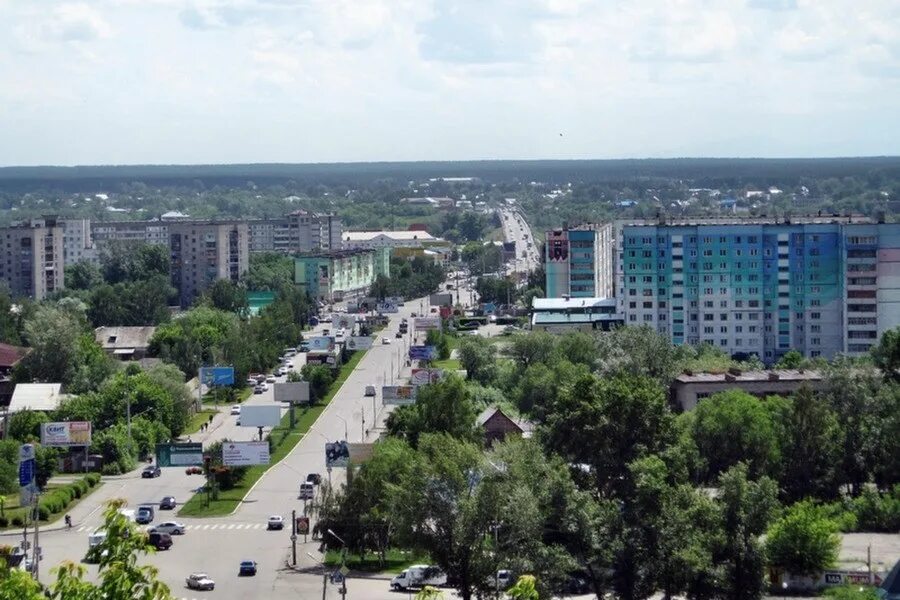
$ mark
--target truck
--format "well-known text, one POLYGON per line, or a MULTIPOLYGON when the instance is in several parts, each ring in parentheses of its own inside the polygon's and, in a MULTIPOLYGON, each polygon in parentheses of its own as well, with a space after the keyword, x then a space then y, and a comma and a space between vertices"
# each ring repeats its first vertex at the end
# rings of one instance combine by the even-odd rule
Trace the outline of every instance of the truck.
POLYGON ((392 590, 404 590, 426 586, 442 586, 447 584, 447 576, 439 567, 421 564, 422 565, 412 565, 393 578, 390 583, 392 590))

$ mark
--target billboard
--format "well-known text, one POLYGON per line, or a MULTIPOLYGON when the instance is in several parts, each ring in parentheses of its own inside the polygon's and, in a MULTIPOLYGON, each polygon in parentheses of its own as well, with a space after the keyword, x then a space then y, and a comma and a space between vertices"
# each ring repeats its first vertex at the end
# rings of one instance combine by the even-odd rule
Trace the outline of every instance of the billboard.
POLYGON ((346 467, 349 461, 350 454, 349 451, 349 446, 346 441, 340 441, 336 442, 330 442, 325 444, 326 467, 346 467))
POLYGON ((243 405, 241 409, 240 420, 240 426, 245 427, 273 427, 279 424, 281 419, 281 404, 259 404, 257 405, 243 405))
POLYGON ((414 368, 412 370, 411 383, 415 386, 432 384, 441 380, 444 375, 443 369, 438 369, 414 368))
POLYGON ((407 386, 382 386, 382 400, 384 405, 409 405, 415 403, 416 389, 413 385, 407 386))
POLYGON ((346 348, 349 350, 365 350, 371 348, 374 342, 374 338, 366 336, 351 336, 346 343, 346 348))
POLYGON ((453 297, 451 293, 439 293, 437 294, 431 294, 429 298, 429 302, 431 306, 452 306, 453 302, 453 297))
POLYGON ((379 313, 398 313, 399 311, 398 304, 386 301, 377 304, 376 308, 379 313))
POLYGON ((224 442, 222 446, 222 461, 224 465, 231 466, 245 466, 269 464, 270 460, 269 447, 268 441, 247 441, 245 442, 224 442))
POLYGON ((201 443, 164 443, 156 445, 155 453, 157 466, 164 467, 203 466, 203 452, 201 443))
POLYGON ((330 351, 334 350, 334 338, 331 336, 318 336, 316 337, 309 337, 304 340, 309 346, 309 351, 330 351))
POLYGON ((368 443, 349 443, 349 451, 350 461, 357 465, 367 461, 373 456, 374 448, 374 444, 368 443))
POLYGON ((92 435, 91 422, 85 421, 74 421, 72 422, 50 422, 41 424, 41 444, 48 446, 59 446, 63 447, 78 446, 89 446, 91 443, 92 435))
POLYGON ((209 386, 221 386, 234 385, 234 368, 231 366, 216 366, 214 367, 201 367, 200 371, 202 384, 209 386))
POLYGON ((274 400, 277 402, 285 402, 295 404, 310 403, 310 393, 309 382, 305 381, 298 382, 275 383, 273 388, 274 392, 274 400))
POLYGON ((441 322, 441 318, 437 315, 432 317, 418 317, 414 319, 414 327, 418 330, 441 330, 442 327, 441 322))
POLYGON ((411 346, 409 350, 409 358, 413 360, 433 360, 437 358, 437 351, 435 346, 411 346))
POLYGON ((352 314, 340 313, 335 313, 332 317, 332 324, 335 329, 353 329, 356 323, 356 316, 352 314))

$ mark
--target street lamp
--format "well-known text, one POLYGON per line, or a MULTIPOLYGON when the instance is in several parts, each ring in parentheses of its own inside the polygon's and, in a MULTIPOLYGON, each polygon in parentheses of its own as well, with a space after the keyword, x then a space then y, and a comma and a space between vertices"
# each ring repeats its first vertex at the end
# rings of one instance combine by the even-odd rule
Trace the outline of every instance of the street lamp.
POLYGON ((348 422, 342 417, 338 415, 334 415, 335 417, 339 419, 344 423, 345 427, 345 432, 344 439, 345 441, 349 439, 348 430, 348 422))

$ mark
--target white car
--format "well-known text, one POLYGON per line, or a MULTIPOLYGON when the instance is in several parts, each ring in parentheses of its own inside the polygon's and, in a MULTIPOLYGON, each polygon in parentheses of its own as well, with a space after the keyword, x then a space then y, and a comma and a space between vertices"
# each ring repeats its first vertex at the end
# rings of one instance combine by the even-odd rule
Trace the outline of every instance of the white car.
POLYGON ((275 383, 276 381, 276 376, 273 374, 269 374, 266 378, 266 382, 269 383, 275 383))
POLYGON ((268 518, 267 525, 267 530, 279 530, 283 529, 284 525, 284 518, 279 515, 273 515, 268 518))
POLYGON ((206 573, 193 573, 186 578, 186 584, 189 589, 198 590, 213 590, 215 586, 215 583, 206 573))
POLYGON ((241 413, 241 406, 239 405, 234 405, 231 407, 230 414, 233 415, 240 415, 241 413))
POLYGON ((261 387, 264 392, 267 391, 268 391, 269 387, 268 383, 264 382, 258 385, 261 387))
POLYGON ((184 535, 186 530, 184 524, 173 521, 167 521, 154 526, 147 531, 149 532, 166 533, 172 535, 184 535))
POLYGON ((386 337, 382 337, 382 345, 389 345, 391 342, 390 338, 386 337))
POLYGON ((277 377, 278 376, 282 376, 286 375, 288 370, 286 366, 281 366, 283 367, 278 368, 276 372, 277 377))

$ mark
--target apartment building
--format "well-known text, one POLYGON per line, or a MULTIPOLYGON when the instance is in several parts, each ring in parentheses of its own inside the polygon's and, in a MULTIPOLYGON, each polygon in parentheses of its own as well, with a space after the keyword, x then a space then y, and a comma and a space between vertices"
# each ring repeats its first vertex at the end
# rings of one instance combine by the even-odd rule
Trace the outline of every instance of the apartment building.
POLYGON ((390 260, 391 250, 387 248, 343 250, 295 257, 295 284, 302 288, 311 296, 323 302, 334 302, 367 295, 372 284, 379 275, 390 276, 390 260))
POLYGON ((210 222, 182 221, 168 224, 169 245, 171 260, 171 279, 173 287, 179 290, 180 304, 184 307, 188 306, 217 279, 225 279, 236 283, 249 267, 249 229, 246 222, 233 221, 227 222, 210 222))
POLYGON ((614 231, 611 224, 586 224, 575 227, 546 231, 545 257, 546 279, 547 298, 612 298, 614 294, 614 231))
POLYGON ((9 227, 0 228, 0 281, 5 283, 13 297, 25 297, 40 301, 53 292, 64 288, 64 272, 63 229, 55 217, 45 217, 13 225, 9 227))
POLYGON ((81 261, 97 262, 98 257, 91 232, 91 220, 86 218, 72 219, 58 219, 58 222, 63 229, 63 253, 64 265, 68 266, 81 261))
POLYGON ((325 252, 342 249, 342 222, 336 215, 314 213, 298 210, 278 219, 261 219, 248 221, 250 236, 250 252, 281 252, 287 254, 293 254, 309 252, 325 252))
POLYGON ((771 219, 692 219, 667 222, 627 221, 617 223, 617 300, 628 325, 649 325, 670 338, 674 344, 712 344, 734 355, 755 355, 770 364, 792 348, 808 356, 830 358, 836 354, 860 355, 868 351, 884 331, 900 325, 900 224, 873 223, 860 217, 811 217, 778 221, 771 219))
MULTIPOLYGON (((94 249, 83 258, 98 263, 107 247, 112 243, 133 243, 167 245, 169 241, 169 228, 173 223, 169 221, 153 220, 149 221, 95 221, 89 224, 90 230, 90 238, 89 242, 94 249)), ((67 240, 67 244, 77 245, 79 243, 77 239, 67 240)))

